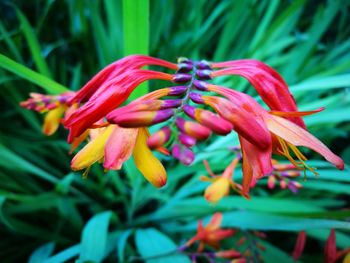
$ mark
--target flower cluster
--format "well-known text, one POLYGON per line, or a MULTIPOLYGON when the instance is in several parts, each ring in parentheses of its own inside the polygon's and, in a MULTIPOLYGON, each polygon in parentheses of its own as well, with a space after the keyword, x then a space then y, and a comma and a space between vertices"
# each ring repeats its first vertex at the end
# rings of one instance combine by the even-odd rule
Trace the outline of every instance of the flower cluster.
POLYGON ((260 251, 266 250, 258 240, 266 237, 264 233, 256 231, 251 232, 245 231, 241 231, 237 229, 225 229, 221 228, 223 217, 223 213, 217 212, 212 217, 208 224, 204 228, 202 220, 198 221, 197 234, 189 240, 177 250, 180 252, 186 251, 197 242, 199 242, 197 253, 188 253, 192 258, 192 262, 197 262, 197 258, 202 257, 208 258, 210 262, 217 262, 212 259, 219 258, 224 258, 233 260, 229 262, 240 263, 249 262, 253 257, 255 261, 262 262, 260 251), (221 250, 220 245, 220 241, 226 240, 234 236, 237 240, 235 243, 235 247, 239 247, 242 252, 235 249, 221 250), (207 246, 215 250, 213 251, 205 250, 207 246))
POLYGON ((300 183, 294 180, 295 178, 300 177, 301 173, 293 164, 281 164, 277 162, 279 161, 273 160, 273 167, 274 169, 271 175, 268 176, 268 180, 267 184, 269 189, 274 189, 277 182, 282 190, 287 188, 294 193, 297 193, 298 191, 302 186, 300 183))
MULTIPOLYGON (((124 58, 113 63, 102 70, 77 92, 53 96, 36 95, 21 105, 27 108, 42 111, 49 111, 45 121, 44 130, 46 134, 51 134, 56 130, 61 118, 65 112, 62 122, 69 131, 68 141, 74 148, 89 137, 89 142, 76 154, 71 163, 72 170, 86 169, 96 162, 102 161, 105 169, 120 169, 125 161, 133 156, 136 166, 148 181, 158 187, 164 186, 167 179, 165 170, 161 162, 153 155, 152 149, 165 154, 170 154, 184 164, 189 165, 195 160, 194 147, 199 142, 207 139, 213 134, 224 136, 233 131, 237 133, 239 137, 242 156, 234 160, 221 177, 214 178, 212 188, 207 191, 209 197, 219 185, 224 185, 224 195, 231 186, 246 196, 256 180, 273 173, 272 153, 278 154, 288 159, 296 169, 315 171, 305 163, 306 158, 296 146, 307 147, 319 153, 338 168, 343 170, 344 164, 342 160, 306 130, 302 117, 320 111, 299 112, 294 99, 284 81, 276 71, 259 61, 247 59, 217 63, 210 63, 206 61, 195 61, 185 58, 179 58, 177 64, 144 55, 132 55, 124 58), (247 79, 270 108, 269 112, 247 94, 225 87, 213 84, 213 79, 227 75, 238 75, 247 79), (167 81, 172 85, 151 92, 127 104, 130 95, 142 82, 153 79, 167 81), (232 170, 242 158, 243 181, 241 188, 234 184, 230 178, 232 170), (148 65, 162 67, 173 73, 142 69, 148 65), (157 123, 160 128, 151 135, 148 128, 157 123)), ((211 197, 217 199, 221 197, 211 197)))

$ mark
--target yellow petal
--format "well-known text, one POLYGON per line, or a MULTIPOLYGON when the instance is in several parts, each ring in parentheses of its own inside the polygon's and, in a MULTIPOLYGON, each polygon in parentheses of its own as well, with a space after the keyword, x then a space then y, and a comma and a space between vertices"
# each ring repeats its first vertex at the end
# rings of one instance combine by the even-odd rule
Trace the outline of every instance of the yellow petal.
POLYGON ((43 133, 48 136, 49 136, 56 132, 58 128, 63 114, 66 109, 66 107, 61 105, 54 109, 49 111, 45 117, 43 127, 43 133))
POLYGON ((161 162, 154 156, 150 150, 147 145, 148 132, 146 128, 140 128, 133 153, 133 157, 137 168, 150 183, 157 187, 161 187, 165 185, 167 180, 166 172, 161 162))
POLYGON ((219 201, 226 195, 229 193, 230 185, 230 180, 224 177, 221 177, 218 179, 207 188, 205 192, 204 197, 210 202, 215 203, 219 201))
POLYGON ((104 157, 104 148, 107 141, 112 132, 116 126, 115 125, 111 125, 106 128, 96 137, 92 140, 82 149, 76 154, 71 163, 71 169, 74 170, 80 170, 88 167, 99 160, 104 157))

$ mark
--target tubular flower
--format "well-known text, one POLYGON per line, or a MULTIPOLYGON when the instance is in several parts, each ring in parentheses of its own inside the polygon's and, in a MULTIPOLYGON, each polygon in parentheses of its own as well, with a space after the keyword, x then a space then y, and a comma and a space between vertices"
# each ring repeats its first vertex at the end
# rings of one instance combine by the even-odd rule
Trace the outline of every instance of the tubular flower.
POLYGON ((34 110, 41 113, 46 113, 43 126, 43 133, 48 136, 54 134, 57 130, 65 113, 70 111, 68 110, 75 107, 68 107, 68 99, 74 96, 74 92, 66 92, 57 96, 51 95, 46 95, 35 93, 30 94, 31 98, 25 101, 20 103, 21 106, 30 110, 34 110))
POLYGON ((232 179, 233 174, 236 167, 240 160, 240 157, 236 157, 231 163, 225 170, 222 175, 217 175, 212 172, 207 161, 204 162, 204 163, 209 174, 212 178, 204 177, 203 175, 200 179, 203 181, 207 181, 212 183, 206 190, 204 195, 205 199, 210 202, 215 203, 221 200, 225 196, 229 194, 230 188, 240 193, 242 189, 241 185, 235 183, 232 179))
POLYGON ((221 213, 215 213, 212 217, 210 221, 207 226, 203 227, 203 225, 202 220, 198 222, 197 234, 187 242, 184 246, 185 248, 190 246, 195 243, 195 242, 200 241, 197 251, 200 252, 204 250, 205 243, 206 244, 216 249, 219 249, 220 245, 219 244, 220 241, 229 237, 235 234, 236 231, 232 229, 221 229, 220 227, 222 220, 223 217, 221 213))
POLYGON ((160 187, 166 184, 166 173, 164 168, 158 159, 154 157, 147 145, 148 131, 144 128, 133 128, 128 129, 120 127, 116 125, 109 125, 106 127, 98 128, 98 133, 91 137, 93 137, 89 143, 76 154, 71 163, 71 168, 74 170, 81 170, 89 167, 97 161, 104 160, 103 168, 117 170, 121 169, 123 163, 133 155, 137 168, 150 183, 157 187, 160 187))
MULTIPOLYGON (((214 77, 228 75, 238 75, 247 79, 256 90, 266 104, 273 110, 285 112, 298 112, 296 103, 292 95, 289 91, 287 84, 279 74, 274 69, 259 61, 251 59, 242 59, 244 60, 239 60, 215 63, 211 63, 213 68, 223 68, 212 73, 210 77, 214 77)), ((296 116, 291 118, 295 123, 304 128, 306 127, 303 121, 300 117, 296 116)))
MULTIPOLYGON (((34 95, 21 106, 38 111, 49 111, 44 124, 44 132, 51 135, 57 128, 64 114, 63 125, 69 131, 68 142, 72 144, 72 151, 90 135, 90 142, 72 159, 72 169, 77 170, 84 169, 96 162, 103 162, 105 169, 120 169, 123 163, 133 154, 136 165, 147 180, 158 186, 164 185, 166 181, 166 174, 162 165, 152 154, 151 150, 156 150, 164 154, 171 152, 172 156, 188 166, 195 160, 195 145, 213 135, 224 136, 234 131, 238 134, 242 159, 243 178, 242 187, 233 183, 229 178, 236 164, 228 167, 222 176, 212 178, 213 183, 206 191, 207 199, 216 202, 226 194, 229 188, 233 187, 245 196, 249 197, 249 190, 257 180, 274 172, 274 166, 271 160, 273 153, 284 156, 299 170, 314 170, 306 164, 306 158, 296 146, 305 146, 319 153, 338 168, 343 170, 344 162, 307 131, 302 117, 320 111, 299 112, 294 99, 282 77, 274 70, 261 62, 253 60, 242 60, 214 63, 203 61, 195 61, 179 57, 177 64, 143 55, 132 55, 119 60, 109 65, 96 74, 88 83, 75 93, 71 92, 55 96, 34 95), (267 111, 248 95, 228 88, 218 86, 210 83, 214 78, 230 74, 242 76, 250 82, 272 111, 267 111), (168 86, 151 92, 131 102, 126 102, 130 95, 139 85, 148 80, 160 80, 167 81, 168 86), (160 66, 167 69, 171 73, 142 69, 150 65, 160 66), (159 124, 159 129, 152 134, 148 134, 148 127, 159 124), (295 154, 296 160, 291 156, 295 154)), ((283 180, 282 184, 294 189, 298 187, 283 180)))
MULTIPOLYGON (((250 118, 256 121, 256 127, 260 126, 260 130, 254 129, 258 136, 265 138, 266 144, 258 144, 251 139, 250 129, 235 128, 239 135, 243 158, 243 194, 248 194, 250 186, 253 181, 271 173, 273 169, 271 161, 271 156, 272 152, 284 156, 299 169, 303 170, 307 169, 315 173, 314 170, 305 163, 306 157, 300 152, 296 146, 302 146, 307 147, 321 154, 339 169, 344 169, 344 164, 343 160, 333 153, 320 141, 300 126, 291 121, 277 115, 293 117, 298 115, 298 117, 315 113, 320 110, 305 112, 269 112, 262 107, 252 98, 246 94, 237 91, 200 81, 195 81, 194 84, 197 90, 214 92, 225 97, 207 96, 197 94, 196 97, 201 97, 194 102, 205 104, 212 107, 217 113, 228 120, 230 120, 229 113, 235 114, 239 108, 241 112, 247 113, 246 118, 241 118, 241 125, 251 126, 250 118), (298 160, 294 160, 289 151, 294 153, 298 160)), ((235 119, 230 121, 235 125, 235 119)))

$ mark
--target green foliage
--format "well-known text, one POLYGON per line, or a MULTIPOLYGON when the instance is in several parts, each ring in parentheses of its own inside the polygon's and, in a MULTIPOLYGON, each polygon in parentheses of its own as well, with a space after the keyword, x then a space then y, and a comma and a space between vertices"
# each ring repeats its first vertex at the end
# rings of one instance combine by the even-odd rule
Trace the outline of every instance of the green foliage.
MULTIPOLYGON (((339 249, 350 245, 349 172, 337 171, 313 153, 308 153, 311 166, 318 167, 319 177, 308 176, 307 181, 299 180, 304 186, 296 196, 286 190, 269 190, 264 179, 252 192, 252 201, 235 195, 224 198, 216 205, 209 205, 202 196, 207 184, 199 181, 199 176, 207 174, 201 160, 208 159, 214 172, 220 173, 229 164, 231 153, 224 148, 239 143, 234 135, 213 139, 200 148, 195 162, 190 168, 164 158, 169 178, 168 185, 159 190, 146 183, 130 161, 121 170, 105 173, 98 165, 93 166, 87 179, 83 179, 80 173, 71 173, 69 167, 70 159, 68 146, 64 140, 66 134, 63 130, 48 138, 41 134, 42 116, 19 107, 19 102, 25 100, 30 92, 59 93, 69 88, 75 90, 79 88, 105 65, 128 54, 142 53, 173 61, 179 56, 219 61, 243 58, 257 58, 277 69, 288 82, 301 110, 310 110, 325 106, 326 111, 304 118, 310 130, 350 164, 349 130, 350 106, 350 53, 348 1, 253 1, 208 1, 202 0, 154 1, 110 0, 35 1, 13 1, 13 5, 0 2, 0 94, 1 98, 0 163, 0 225, 0 257, 2 262, 64 262, 77 260, 81 262, 124 262, 142 257, 152 257, 170 252, 194 235, 197 219, 210 217, 216 210, 224 212, 224 226, 246 229, 244 231, 263 230, 269 235, 263 242, 266 250, 262 255, 266 262, 291 262, 291 254, 298 231, 305 229, 312 244, 301 260, 309 263, 322 256, 324 243, 331 228, 337 228, 337 242, 339 249)), ((219 80, 223 84, 254 95, 247 82, 238 77, 226 77, 219 80)), ((183 254, 168 253, 166 257, 147 260, 147 262, 186 262, 183 254)), ((148 89, 153 90, 164 84, 151 82, 148 89)), ((241 172, 236 170, 235 180, 241 180, 241 172)), ((140 96, 146 88, 132 96, 140 96)))

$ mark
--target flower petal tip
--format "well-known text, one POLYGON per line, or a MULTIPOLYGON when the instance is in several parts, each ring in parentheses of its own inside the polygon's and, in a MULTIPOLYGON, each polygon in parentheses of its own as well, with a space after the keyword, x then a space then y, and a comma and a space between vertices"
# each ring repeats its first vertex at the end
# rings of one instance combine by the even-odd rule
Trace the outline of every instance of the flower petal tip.
POLYGON ((159 188, 161 188, 165 186, 167 182, 167 178, 161 175, 160 177, 159 175, 159 179, 151 183, 156 187, 159 188))

